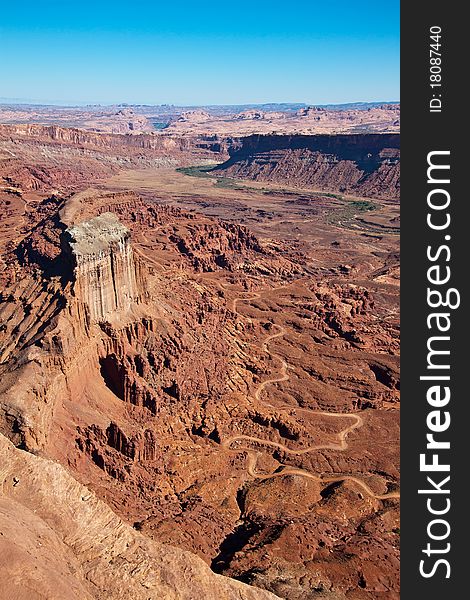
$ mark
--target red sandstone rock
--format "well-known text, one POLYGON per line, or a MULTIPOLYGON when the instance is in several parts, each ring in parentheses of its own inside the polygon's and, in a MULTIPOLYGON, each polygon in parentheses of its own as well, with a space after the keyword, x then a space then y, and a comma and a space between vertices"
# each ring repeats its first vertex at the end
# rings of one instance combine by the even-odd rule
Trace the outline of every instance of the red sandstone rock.
MULTIPOLYGON (((63 149, 65 169, 44 165, 40 184, 32 191, 18 179, 18 189, 0 195, 11 221, 1 232, 3 290, 0 299, 0 430, 20 451, 1 438, 6 467, 2 501, 6 526, 19 515, 22 540, 3 564, 3 577, 19 584, 11 591, 23 598, 33 582, 44 596, 64 581, 64 597, 190 598, 268 598, 269 593, 216 577, 194 554, 218 571, 292 600, 308 598, 348 599, 395 598, 398 590, 398 388, 397 327, 389 317, 396 286, 375 282, 397 264, 397 255, 376 252, 360 265, 356 248, 343 248, 347 234, 339 236, 337 269, 311 269, 299 243, 259 239, 245 227, 156 203, 158 198, 142 198, 132 193, 82 192, 74 195, 50 194, 56 181, 67 187, 68 153, 82 145, 95 151, 100 141, 90 133, 32 129, 11 133, 21 140, 23 156, 1 167, 5 182, 37 143, 63 149), (45 547, 37 553, 40 576, 18 575, 18 566, 40 542, 45 547), (84 230, 92 236, 85 252, 81 246, 84 230)), ((103 168, 95 158, 89 164, 90 174, 103 168)), ((333 252, 317 245, 316 257, 333 252)), ((11 548, 14 536, 9 527, 7 539, 11 548)), ((111 148, 119 136, 108 136, 111 148)), ((113 154, 103 141, 103 153, 113 154)))
POLYGON ((230 150, 231 158, 224 164, 219 166, 215 172, 228 177, 281 183, 291 187, 309 188, 368 197, 399 200, 399 135, 382 135, 314 136, 252 136, 243 140, 240 147, 230 150))

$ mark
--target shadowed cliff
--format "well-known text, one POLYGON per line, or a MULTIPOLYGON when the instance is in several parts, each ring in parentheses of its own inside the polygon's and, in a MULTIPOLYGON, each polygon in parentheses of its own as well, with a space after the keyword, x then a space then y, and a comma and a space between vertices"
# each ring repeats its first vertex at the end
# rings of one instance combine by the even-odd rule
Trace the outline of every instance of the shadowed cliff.
POLYGON ((215 174, 219 173, 229 177, 275 182, 295 187, 311 188, 360 196, 399 200, 399 134, 367 134, 365 135, 315 135, 311 136, 253 135, 242 139, 229 150, 230 159, 213 170, 215 174))

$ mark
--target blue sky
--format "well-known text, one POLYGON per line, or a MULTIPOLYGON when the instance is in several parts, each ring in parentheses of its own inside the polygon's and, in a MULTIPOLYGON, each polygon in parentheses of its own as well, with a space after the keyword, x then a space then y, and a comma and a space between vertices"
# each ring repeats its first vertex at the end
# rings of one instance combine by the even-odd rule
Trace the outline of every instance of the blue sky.
POLYGON ((0 97, 59 102, 142 103, 154 104, 169 103, 182 105, 281 102, 304 102, 313 104, 397 100, 399 96, 399 0, 322 0, 229 2, 179 1, 142 1, 38 0, 34 2, 9 0, 2 3, 0 26, 0 97))

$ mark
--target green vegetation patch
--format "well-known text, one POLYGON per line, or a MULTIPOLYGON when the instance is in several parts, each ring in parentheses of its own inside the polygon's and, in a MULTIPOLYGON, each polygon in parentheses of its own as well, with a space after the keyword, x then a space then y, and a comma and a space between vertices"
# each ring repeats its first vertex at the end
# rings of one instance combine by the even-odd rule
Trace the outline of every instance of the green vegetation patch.
MULTIPOLYGON (((255 187, 244 184, 235 179, 225 177, 212 173, 216 165, 205 165, 182 167, 176 168, 176 171, 185 175, 193 177, 206 178, 211 178, 216 180, 215 184, 217 188, 250 191, 252 191, 266 195, 283 195, 297 197, 301 194, 309 193, 314 196, 333 198, 339 200, 343 200, 342 196, 338 194, 323 192, 306 192, 302 190, 297 191, 285 188, 277 188, 255 187)), ((373 203, 364 201, 359 201, 349 203, 357 210, 373 210, 377 207, 373 203)))
POLYGON ((194 177, 212 177, 208 174, 214 167, 214 165, 202 165, 200 166, 196 166, 182 167, 176 168, 176 171, 183 174, 194 177))
POLYGON ((233 179, 227 178, 221 177, 223 178, 217 178, 216 186, 220 188, 228 189, 243 190, 253 190, 257 191, 256 188, 251 187, 239 184, 233 179))
POLYGON ((372 211, 378 209, 377 205, 372 202, 364 200, 356 200, 358 201, 353 201, 350 203, 352 207, 360 211, 372 211))
POLYGON ((332 198, 340 200, 343 200, 343 196, 339 194, 331 193, 318 192, 319 197, 320 196, 332 198))
POLYGON ((260 191, 256 188, 247 186, 239 183, 234 179, 219 176, 211 173, 215 165, 203 165, 201 166, 193 166, 176 168, 176 171, 185 175, 195 177, 215 179, 215 186, 219 188, 239 190, 247 190, 260 191))

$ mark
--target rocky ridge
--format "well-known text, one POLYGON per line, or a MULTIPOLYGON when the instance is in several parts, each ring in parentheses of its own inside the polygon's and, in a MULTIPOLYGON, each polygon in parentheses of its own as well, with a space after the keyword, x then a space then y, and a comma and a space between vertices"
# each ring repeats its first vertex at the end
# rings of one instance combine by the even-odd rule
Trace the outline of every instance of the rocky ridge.
POLYGON ((297 188, 310 188, 365 197, 380 198, 398 201, 400 188, 399 136, 387 134, 368 135, 308 136, 251 136, 243 139, 239 145, 234 144, 230 150, 230 159, 213 171, 227 177, 274 182, 297 188))

